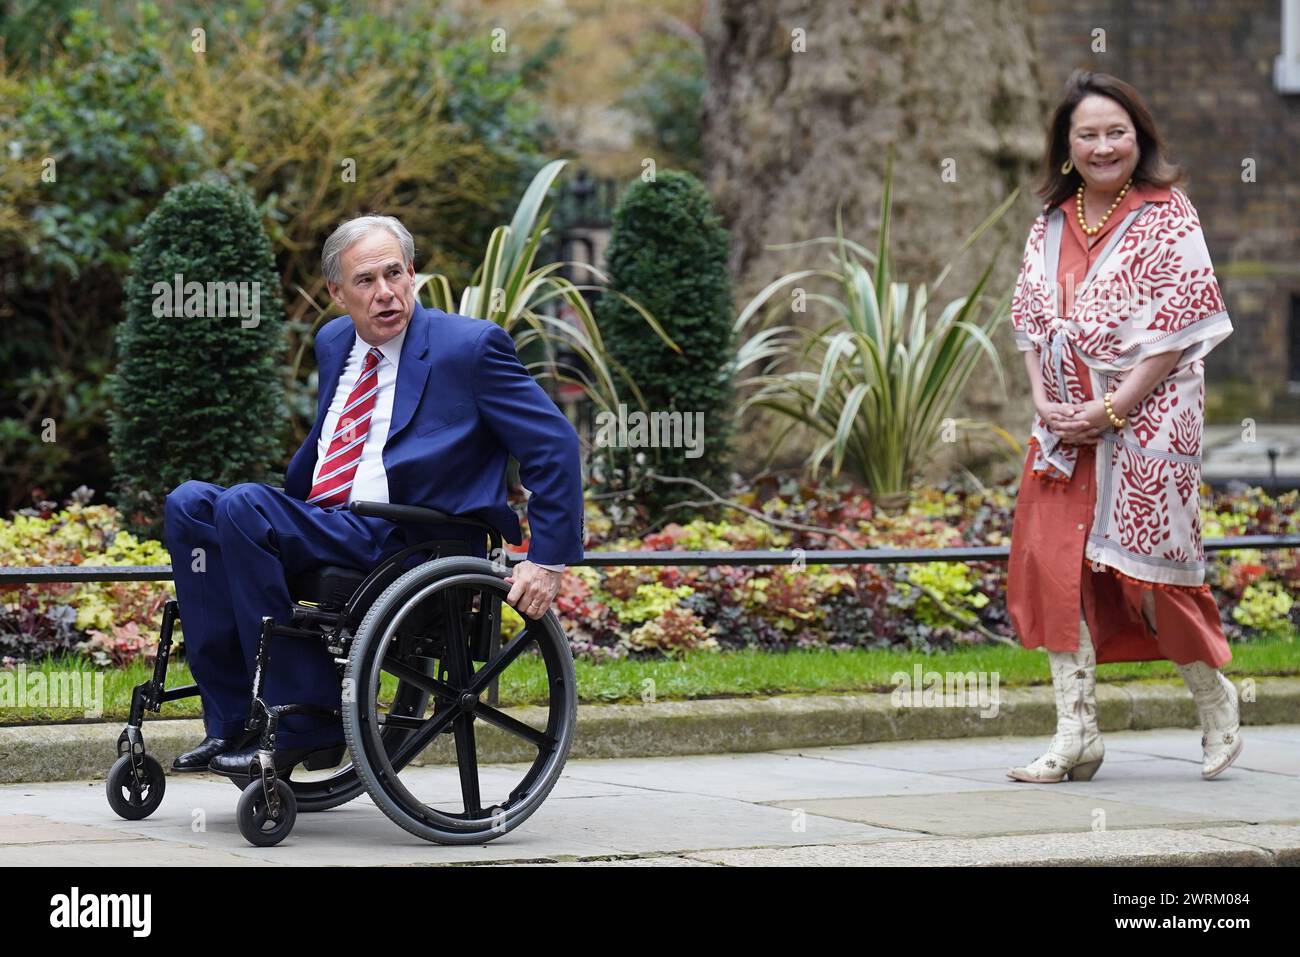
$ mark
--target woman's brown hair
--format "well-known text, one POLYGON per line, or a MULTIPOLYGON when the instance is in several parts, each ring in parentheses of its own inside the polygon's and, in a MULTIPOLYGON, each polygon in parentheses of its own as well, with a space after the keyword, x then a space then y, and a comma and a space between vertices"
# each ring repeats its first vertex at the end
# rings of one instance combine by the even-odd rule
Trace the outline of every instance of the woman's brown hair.
POLYGON ((1077 168, 1066 174, 1061 173, 1061 167, 1069 156, 1069 133, 1071 120, 1075 107, 1088 95, 1100 95, 1115 101, 1126 111, 1134 124, 1139 151, 1139 160, 1133 174, 1134 182, 1159 187, 1169 187, 1182 181, 1183 170, 1165 161, 1163 143, 1149 109, 1136 89, 1124 81, 1105 73, 1076 70, 1066 82, 1063 98, 1054 111, 1047 132, 1044 178, 1037 192, 1051 208, 1077 191, 1081 178, 1077 168))

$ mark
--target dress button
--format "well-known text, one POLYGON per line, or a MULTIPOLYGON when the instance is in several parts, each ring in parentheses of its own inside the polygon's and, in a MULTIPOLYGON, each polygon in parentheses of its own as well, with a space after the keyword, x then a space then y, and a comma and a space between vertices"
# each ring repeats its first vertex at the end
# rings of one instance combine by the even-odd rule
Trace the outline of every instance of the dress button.
POLYGON ((1085 526, 1081 523, 1076 526, 1077 530, 1083 530, 1085 526))
POLYGON ((1081 489, 1086 491, 1088 487, 1086 483, 1082 483, 1084 484, 1081 484, 1081 489))

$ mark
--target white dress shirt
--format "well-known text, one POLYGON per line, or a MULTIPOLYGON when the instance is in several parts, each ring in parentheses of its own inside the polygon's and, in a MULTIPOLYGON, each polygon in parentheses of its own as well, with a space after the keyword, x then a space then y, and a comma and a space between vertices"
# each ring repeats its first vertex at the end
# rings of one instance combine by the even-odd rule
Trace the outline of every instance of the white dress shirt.
MULTIPOLYGON (((382 456, 392 418, 397 371, 406 329, 400 333, 378 347, 382 355, 377 367, 378 389, 367 436, 348 497, 348 503, 358 500, 388 503, 390 499, 387 478, 382 456)), ((313 474, 314 486, 347 399, 359 379, 366 355, 372 347, 358 335, 345 364, 326 414, 317 446, 317 459, 313 474)))
MULTIPOLYGON (((387 477, 382 457, 392 419, 397 374, 402 348, 409 324, 402 332, 378 347, 382 355, 377 367, 378 387, 375 406, 371 416, 369 430, 348 497, 348 502, 361 501, 390 502, 387 477)), ((360 376, 365 357, 372 347, 358 335, 345 364, 326 414, 317 446, 317 459, 313 472, 312 487, 316 482, 341 413, 360 376)), ((566 565, 539 565, 553 571, 563 571, 566 565)))

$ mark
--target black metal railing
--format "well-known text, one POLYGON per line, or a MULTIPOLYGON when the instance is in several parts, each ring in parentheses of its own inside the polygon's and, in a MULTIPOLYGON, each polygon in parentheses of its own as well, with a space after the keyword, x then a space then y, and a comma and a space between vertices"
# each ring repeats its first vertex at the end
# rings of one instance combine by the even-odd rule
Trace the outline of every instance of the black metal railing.
MULTIPOLYGON (((942 562, 1005 561, 1009 555, 1009 546, 966 546, 962 547, 904 549, 800 549, 780 550, 589 552, 582 561, 573 564, 593 567, 712 566, 780 566, 798 563, 805 565, 879 565, 942 562)), ((70 582, 171 580, 171 565, 154 566, 0 566, 0 586, 70 582)), ((1253 549, 1265 550, 1300 548, 1300 535, 1256 535, 1205 540, 1202 548, 1207 552, 1253 549)), ((525 556, 507 556, 508 563, 513 564, 523 560, 525 556)))

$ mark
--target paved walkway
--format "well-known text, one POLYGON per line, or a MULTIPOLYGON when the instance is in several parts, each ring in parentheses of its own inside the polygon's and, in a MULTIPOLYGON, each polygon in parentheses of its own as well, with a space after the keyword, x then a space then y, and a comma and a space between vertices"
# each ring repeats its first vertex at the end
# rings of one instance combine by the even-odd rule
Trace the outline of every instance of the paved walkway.
MULTIPOLYGON (((1047 738, 986 738, 842 746, 745 754, 573 761, 545 805, 519 829, 485 846, 457 848, 426 844, 394 826, 365 796, 326 813, 299 815, 293 834, 277 848, 254 849, 240 837, 233 817, 238 793, 228 781, 210 776, 170 776, 165 801, 151 819, 123 822, 107 808, 102 780, 0 786, 0 866, 81 864, 306 865, 507 863, 605 865, 854 865, 1016 863, 1206 864, 1300 864, 1300 724, 1247 727, 1245 750, 1236 765, 1214 782, 1199 779, 1199 733, 1190 729, 1108 733, 1107 757, 1094 782, 1046 786, 1011 783, 1004 769, 1037 756, 1047 738)), ((424 768, 406 772, 434 779, 449 769, 424 768)))

